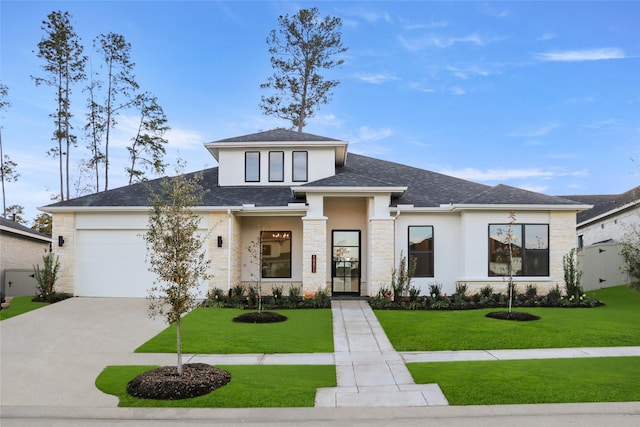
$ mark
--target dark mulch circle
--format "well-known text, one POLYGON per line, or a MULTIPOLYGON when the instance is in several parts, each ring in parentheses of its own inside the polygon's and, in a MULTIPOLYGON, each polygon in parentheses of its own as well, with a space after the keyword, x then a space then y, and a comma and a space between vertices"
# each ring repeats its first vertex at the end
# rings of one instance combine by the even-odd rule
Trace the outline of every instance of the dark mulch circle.
POLYGON ((274 312, 263 311, 261 312, 252 312, 243 314, 233 318, 233 322, 254 323, 273 323, 286 321, 287 317, 274 312))
POLYGON ((127 393, 132 396, 140 398, 166 400, 176 400, 200 396, 222 387, 231 381, 231 374, 227 371, 203 363, 183 364, 183 375, 177 375, 177 366, 165 366, 143 373, 129 382, 126 387, 127 393))
POLYGON ((528 321, 539 320, 540 317, 529 313, 523 312, 512 312, 510 313, 506 311, 501 311, 497 312, 491 312, 485 315, 487 316, 485 317, 503 320, 528 321))

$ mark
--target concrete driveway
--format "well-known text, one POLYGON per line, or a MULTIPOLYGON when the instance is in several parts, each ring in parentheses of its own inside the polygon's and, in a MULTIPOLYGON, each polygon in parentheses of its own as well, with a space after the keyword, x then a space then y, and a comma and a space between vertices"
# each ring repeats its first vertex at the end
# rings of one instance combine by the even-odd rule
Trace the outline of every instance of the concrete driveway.
POLYGON ((0 322, 0 424, 4 427, 65 426, 183 426, 206 425, 243 426, 251 425, 260 426, 304 425, 309 426, 396 426, 497 427, 518 425, 525 427, 578 425, 585 427, 608 425, 635 427, 640 424, 640 402, 549 405, 461 406, 370 408, 280 408, 233 409, 117 408, 117 398, 98 391, 94 384, 96 378, 105 366, 133 364, 175 364, 175 354, 134 354, 132 350, 166 327, 161 319, 152 320, 147 315, 147 300, 120 298, 73 298, 0 322))
POLYGON ((131 364, 142 363, 175 364, 175 355, 169 354, 163 355, 133 354, 134 349, 166 327, 161 318, 150 320, 147 309, 148 303, 145 299, 111 298, 73 298, 0 322, 0 406, 117 406, 117 398, 100 392, 94 384, 96 378, 105 366, 113 364, 131 364))

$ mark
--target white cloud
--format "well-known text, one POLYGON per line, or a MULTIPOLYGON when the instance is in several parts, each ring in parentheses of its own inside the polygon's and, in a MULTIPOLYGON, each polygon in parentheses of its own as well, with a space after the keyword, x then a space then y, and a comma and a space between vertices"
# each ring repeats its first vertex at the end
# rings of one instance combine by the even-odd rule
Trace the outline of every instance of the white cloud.
POLYGON ((452 66, 448 66, 445 68, 455 76, 462 79, 468 79, 472 75, 477 75, 485 77, 491 74, 487 71, 478 67, 474 66, 467 68, 460 68, 452 66))
POLYGON ((418 91, 428 93, 432 93, 436 91, 432 88, 428 87, 421 83, 417 82, 411 82, 413 83, 409 83, 408 87, 411 89, 418 91))
POLYGON ((544 61, 567 62, 594 61, 599 60, 620 59, 627 58, 623 50, 618 48, 597 48, 595 49, 560 51, 534 54, 537 59, 544 61))
POLYGON ((587 171, 583 170, 572 171, 556 170, 545 170, 538 168, 489 169, 485 170, 474 168, 465 168, 461 169, 443 169, 439 171, 442 173, 464 179, 476 181, 487 181, 498 182, 514 180, 533 179, 531 178, 547 180, 557 177, 569 176, 576 177, 583 177, 588 175, 587 171))
POLYGON ((361 126, 358 130, 358 134, 356 138, 353 142, 355 143, 364 142, 371 142, 380 140, 388 137, 392 134, 392 130, 390 128, 386 128, 374 129, 367 126, 361 126))
POLYGON ((609 119, 605 120, 596 121, 588 123, 587 123, 583 125, 584 127, 594 129, 611 126, 611 125, 615 124, 616 120, 612 119, 609 119))
POLYGON ((468 92, 466 90, 462 88, 457 86, 454 86, 450 88, 450 90, 452 94, 460 96, 460 95, 464 95, 468 92))
POLYGON ((551 123, 545 125, 523 129, 517 130, 506 134, 511 137, 535 138, 536 137, 546 136, 554 130, 560 127, 560 124, 556 123, 551 123))
POLYGON ((404 48, 410 51, 417 51, 422 50, 428 47, 447 48, 458 43, 468 43, 483 46, 496 41, 502 40, 502 38, 492 37, 487 37, 476 33, 473 33, 466 36, 460 37, 443 36, 431 35, 419 38, 410 39, 403 36, 399 36, 399 41, 404 48))
POLYGON ((395 80, 400 80, 395 76, 388 73, 377 73, 375 74, 356 74, 355 77, 360 80, 372 84, 381 84, 388 81, 395 80))
POLYGON ((555 35, 557 34, 548 32, 543 34, 536 40, 541 41, 546 41, 554 39, 557 36, 555 35))

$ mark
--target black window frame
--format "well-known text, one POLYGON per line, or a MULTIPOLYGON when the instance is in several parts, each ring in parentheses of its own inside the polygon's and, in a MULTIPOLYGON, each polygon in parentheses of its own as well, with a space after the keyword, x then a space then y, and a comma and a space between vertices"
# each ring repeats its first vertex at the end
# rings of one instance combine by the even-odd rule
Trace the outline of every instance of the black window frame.
POLYGON ((261 278, 266 279, 288 279, 292 278, 292 263, 293 241, 293 236, 291 230, 264 230, 260 232, 261 265, 260 272, 261 278), (289 246, 288 269, 284 275, 265 275, 265 271, 271 271, 266 269, 267 263, 265 260, 265 255, 271 255, 271 245, 269 245, 269 250, 265 252, 265 242, 272 241, 274 234, 280 234, 284 235, 283 240, 289 240, 289 246), (264 236, 267 233, 271 234, 271 238, 266 240, 264 236))
POLYGON ((284 182, 284 174, 285 176, 284 169, 284 151, 269 151, 268 155, 269 165, 268 163, 269 168, 268 177, 269 182, 284 182), (279 155, 278 159, 281 162, 280 175, 275 179, 272 177, 274 168, 273 169, 272 164, 272 156, 279 155))
POLYGON ((408 239, 407 244, 408 262, 411 263, 418 257, 415 255, 427 255, 429 263, 426 270, 428 270, 423 274, 419 269, 420 263, 417 264, 413 277, 424 277, 431 278, 435 277, 435 227, 432 225, 414 225, 408 226, 407 235, 408 239), (411 238, 411 228, 431 228, 431 249, 421 250, 412 249, 411 238))
POLYGON ((292 182, 308 182, 308 151, 292 151, 292 182), (304 179, 300 179, 296 178, 296 154, 304 154, 304 179))
POLYGON ((261 171, 260 168, 260 151, 246 151, 245 154, 245 182, 260 182, 261 171), (257 156, 257 179, 249 179, 248 175, 250 170, 254 172, 255 168, 249 166, 249 155, 256 154, 257 156))
MULTIPOLYGON (((500 223, 490 223, 487 230, 488 244, 488 263, 487 265, 488 277, 507 277, 509 273, 503 274, 494 273, 491 269, 492 258, 494 254, 492 251, 492 240, 491 233, 492 227, 501 226, 506 234, 509 227, 521 227, 520 236, 522 236, 522 241, 518 246, 521 253, 521 270, 512 273, 514 277, 550 277, 550 254, 551 250, 550 231, 550 225, 547 223, 518 223, 514 224, 500 223), (546 227, 546 249, 527 249, 527 235, 526 231, 528 226, 542 226, 546 227), (547 269, 543 272, 538 274, 533 274, 531 263, 535 262, 534 258, 538 257, 540 252, 546 252, 546 257, 542 261, 542 266, 537 268, 547 269)), ((497 241, 503 245, 508 244, 497 241)))

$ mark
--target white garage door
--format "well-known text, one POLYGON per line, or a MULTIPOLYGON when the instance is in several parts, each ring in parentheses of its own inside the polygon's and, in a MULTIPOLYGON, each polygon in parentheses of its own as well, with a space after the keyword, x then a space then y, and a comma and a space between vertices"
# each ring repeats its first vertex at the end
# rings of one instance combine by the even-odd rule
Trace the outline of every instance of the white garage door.
MULTIPOLYGON (((142 235, 146 230, 78 230, 76 234, 75 291, 76 296, 107 297, 148 297, 148 290, 152 287, 156 276, 148 271, 148 265, 145 261, 146 255, 146 248, 142 235)), ((205 297, 208 285, 204 281, 200 287, 200 296, 205 297)))
POLYGON ((140 235, 144 230, 78 230, 76 235, 75 286, 75 293, 79 296, 106 297, 147 297, 148 289, 153 285, 154 275, 148 271, 148 266, 145 262, 146 250, 144 241, 140 235))

